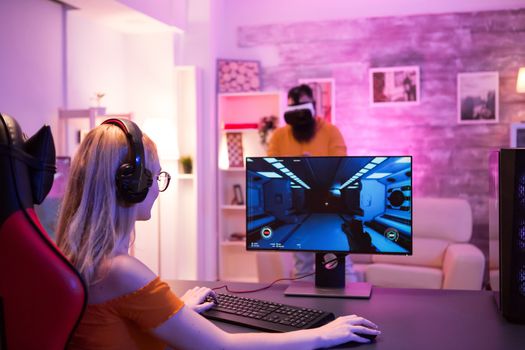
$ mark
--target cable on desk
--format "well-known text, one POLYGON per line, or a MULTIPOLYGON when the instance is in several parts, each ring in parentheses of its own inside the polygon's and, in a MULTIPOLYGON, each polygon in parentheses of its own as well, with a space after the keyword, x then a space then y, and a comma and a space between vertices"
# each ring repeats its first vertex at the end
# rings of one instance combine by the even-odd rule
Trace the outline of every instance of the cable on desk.
MULTIPOLYGON (((229 292, 232 293, 251 293, 261 291, 269 288, 272 286, 276 283, 282 281, 293 281, 305 278, 311 276, 315 274, 315 272, 313 272, 305 275, 293 278, 282 278, 275 280, 268 285, 263 287, 251 290, 232 290, 225 284, 218 287, 212 288, 212 290, 216 290, 224 288, 229 292)), ((325 267, 329 264, 337 260, 337 256, 336 258, 323 262, 323 264, 325 267)))
POLYGON ((272 282, 268 285, 263 287, 251 290, 231 290, 226 284, 218 287, 212 288, 212 290, 216 290, 224 288, 229 292, 232 293, 251 293, 261 291, 269 288, 279 281, 292 281, 304 278, 315 274, 315 272, 313 272, 305 275, 293 278, 281 278, 276 280, 272 282))

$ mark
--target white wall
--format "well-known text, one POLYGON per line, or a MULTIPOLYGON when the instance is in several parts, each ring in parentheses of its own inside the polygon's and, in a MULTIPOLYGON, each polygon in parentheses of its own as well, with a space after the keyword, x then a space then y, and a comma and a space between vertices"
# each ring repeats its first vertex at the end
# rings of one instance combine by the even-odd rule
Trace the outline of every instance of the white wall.
POLYGON ((219 27, 222 20, 217 14, 222 13, 223 5, 223 0, 190 0, 188 4, 186 30, 184 34, 176 35, 175 44, 175 64, 180 65, 195 65, 199 68, 200 74, 198 97, 197 126, 197 137, 198 141, 196 159, 197 177, 195 181, 197 195, 198 211, 197 234, 197 275, 199 279, 215 279, 217 275, 217 223, 217 135, 215 77, 215 67, 218 47, 222 42, 219 33, 219 27))
POLYGON ((67 16, 67 86, 68 104, 67 109, 83 109, 96 105, 95 94, 101 92, 106 94, 101 101, 101 105, 107 107, 108 113, 117 113, 128 112, 125 63, 127 58, 124 49, 124 38, 122 34, 97 23, 76 10, 69 10, 67 16))
MULTIPOLYGON (((169 133, 174 131, 168 129, 166 125, 175 123, 174 98, 173 59, 173 33, 150 33, 146 34, 123 34, 123 45, 124 59, 122 63, 125 73, 125 89, 127 93, 126 105, 129 110, 133 112, 134 118, 156 143, 161 157, 161 168, 174 175, 176 161, 172 159, 168 160, 162 158, 165 153, 176 154, 177 150, 166 150, 165 147, 177 148, 177 138, 173 135, 159 133, 160 129, 169 133), (160 123, 150 132, 144 129, 144 123, 147 119, 160 123), (157 136, 164 138, 159 140, 157 136)), ((177 228, 175 218, 177 192, 173 183, 168 190, 160 194, 154 209, 154 216, 151 221, 137 223, 136 228, 135 255, 142 260, 147 260, 150 267, 157 266, 156 272, 160 274, 162 278, 169 279, 182 278, 177 272, 176 257, 183 253, 184 249, 174 241, 177 228)))
POLYGON ((38 0, 0 0, 0 111, 8 114, 17 119, 26 134, 31 135, 44 124, 50 124, 55 134, 56 128, 57 109, 63 104, 62 15, 62 7, 55 2, 38 0))
POLYGON ((68 13, 67 27, 68 33, 67 49, 68 81, 68 108, 86 108, 95 104, 94 96, 96 92, 105 92, 101 105, 107 107, 107 113, 123 113, 132 112, 136 121, 140 124, 147 118, 172 118, 174 113, 173 95, 174 91, 173 74, 173 33, 153 33, 137 34, 121 33, 87 17, 78 11, 73 10, 68 13))
POLYGON ((124 87, 127 94, 126 99, 126 106, 133 112, 136 119, 142 121, 148 118, 159 118, 174 119, 174 84, 173 71, 174 67, 173 44, 173 33, 150 33, 148 34, 123 34, 123 59, 122 64, 125 74, 124 87))

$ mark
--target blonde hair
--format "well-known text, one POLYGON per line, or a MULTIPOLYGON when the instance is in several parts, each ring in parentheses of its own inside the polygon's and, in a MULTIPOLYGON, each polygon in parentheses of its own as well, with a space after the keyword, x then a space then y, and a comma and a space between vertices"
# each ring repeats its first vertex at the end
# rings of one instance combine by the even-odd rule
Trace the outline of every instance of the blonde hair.
MULTIPOLYGON (((117 199, 115 177, 118 167, 129 158, 129 146, 125 134, 119 127, 109 124, 104 124, 90 131, 81 144, 72 162, 65 196, 62 202, 57 227, 57 244, 64 254, 76 268, 88 285, 96 283, 100 278, 96 273, 98 268, 110 257, 114 256, 119 244, 131 234, 135 222, 136 206, 123 203, 117 199)), ((145 167, 158 160, 156 145, 143 133, 143 142, 145 150, 145 167)))

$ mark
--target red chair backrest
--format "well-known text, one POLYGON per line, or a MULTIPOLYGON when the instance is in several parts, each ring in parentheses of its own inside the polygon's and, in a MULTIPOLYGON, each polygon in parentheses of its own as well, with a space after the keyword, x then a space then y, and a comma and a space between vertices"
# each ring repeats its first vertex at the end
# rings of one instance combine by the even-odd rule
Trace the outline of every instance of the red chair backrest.
MULTIPOLYGON (((0 342, 0 349, 14 350, 21 349, 64 349, 82 316, 87 300, 86 288, 78 273, 48 236, 34 212, 33 207, 35 195, 35 168, 39 166, 38 161, 27 152, 28 148, 17 122, 12 118, 4 114, 0 114, 0 342)), ((40 131, 47 137, 52 137, 49 127, 45 126, 40 131)), ((51 153, 54 161, 54 145, 44 150, 51 153)), ((50 165, 39 165, 43 167, 50 165)))

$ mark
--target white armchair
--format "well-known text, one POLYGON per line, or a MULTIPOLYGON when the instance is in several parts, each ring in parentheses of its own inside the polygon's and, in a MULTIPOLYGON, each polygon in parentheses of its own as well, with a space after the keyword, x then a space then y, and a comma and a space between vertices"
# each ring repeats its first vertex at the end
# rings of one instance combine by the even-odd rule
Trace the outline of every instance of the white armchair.
POLYGON ((469 243, 472 233, 472 213, 469 203, 463 199, 441 198, 414 198, 413 209, 413 256, 376 255, 365 257, 354 256, 354 267, 364 274, 366 281, 378 286, 388 287, 462 289, 481 289, 485 265, 485 258, 482 252, 475 246, 469 243))
MULTIPOLYGON (((414 198, 413 209, 413 256, 379 255, 352 255, 355 270, 362 278, 376 286, 387 287, 412 288, 455 289, 481 289, 485 265, 485 258, 482 252, 475 246, 469 243, 472 233, 472 212, 468 201, 463 199, 441 198, 414 198)), ((258 276, 260 281, 268 282, 281 277, 287 277, 291 276, 292 259, 290 253, 274 253, 257 253, 258 276)))

